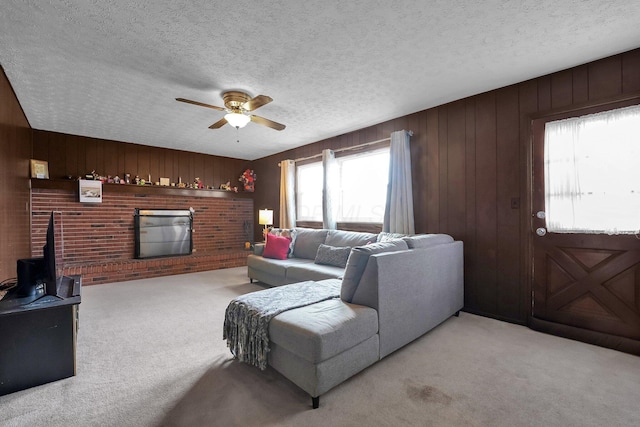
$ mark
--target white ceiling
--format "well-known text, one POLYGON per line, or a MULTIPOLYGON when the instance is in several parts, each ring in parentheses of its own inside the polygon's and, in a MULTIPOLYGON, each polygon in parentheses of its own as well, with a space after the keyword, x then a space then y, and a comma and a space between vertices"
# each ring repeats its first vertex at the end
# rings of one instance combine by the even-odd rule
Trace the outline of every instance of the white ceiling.
POLYGON ((368 126, 454 100, 640 47, 640 1, 614 0, 493 0, 321 1, 277 0, 266 2, 244 0, 224 1, 200 0, 3 0, 0 10, 0 63, 8 76, 32 128, 252 160, 368 126), (231 89, 270 96, 275 100, 254 113, 288 126, 280 132, 252 123, 238 131, 228 125, 218 130, 207 129, 225 113, 174 101, 178 96, 222 107, 221 93, 231 89))

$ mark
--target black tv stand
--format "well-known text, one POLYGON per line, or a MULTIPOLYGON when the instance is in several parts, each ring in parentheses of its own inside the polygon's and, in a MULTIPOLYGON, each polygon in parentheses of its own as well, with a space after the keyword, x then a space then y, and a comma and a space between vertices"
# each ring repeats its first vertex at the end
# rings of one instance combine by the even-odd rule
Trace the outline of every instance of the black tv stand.
POLYGON ((81 276, 63 276, 56 282, 56 295, 47 295, 43 293, 20 298, 12 289, 0 302, 0 395, 6 394, 65 378, 76 375, 76 338, 78 326, 78 306, 81 301, 81 276))

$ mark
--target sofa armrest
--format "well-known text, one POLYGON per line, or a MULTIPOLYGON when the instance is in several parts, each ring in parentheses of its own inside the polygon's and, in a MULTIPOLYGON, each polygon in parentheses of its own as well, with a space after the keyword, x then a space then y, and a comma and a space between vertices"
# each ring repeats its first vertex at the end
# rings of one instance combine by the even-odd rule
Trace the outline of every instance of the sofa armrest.
POLYGON ((255 243, 254 246, 254 255, 257 255, 262 256, 263 252, 264 252, 265 244, 263 243, 255 243))
POLYGON ((426 248, 376 254, 371 256, 353 298, 352 303, 370 306, 379 312, 380 359, 428 331, 461 309, 464 305, 463 254, 463 242, 457 241, 426 248))

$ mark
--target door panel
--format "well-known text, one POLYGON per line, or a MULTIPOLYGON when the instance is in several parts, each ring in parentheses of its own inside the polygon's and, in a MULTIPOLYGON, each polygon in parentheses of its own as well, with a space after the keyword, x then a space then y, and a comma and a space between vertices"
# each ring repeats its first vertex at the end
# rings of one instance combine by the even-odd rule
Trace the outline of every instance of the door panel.
POLYGON ((536 234, 537 229, 546 227, 545 216, 539 217, 536 212, 545 210, 544 158, 544 122, 564 117, 547 117, 532 121, 533 138, 532 157, 532 203, 531 228, 533 256, 532 307, 531 316, 536 319, 633 340, 640 340, 640 236, 546 232, 543 236, 536 234))
POLYGON ((534 236, 534 255, 533 316, 540 319, 633 339, 640 340, 640 258, 639 241, 633 236, 613 236, 546 233, 543 237, 534 236))

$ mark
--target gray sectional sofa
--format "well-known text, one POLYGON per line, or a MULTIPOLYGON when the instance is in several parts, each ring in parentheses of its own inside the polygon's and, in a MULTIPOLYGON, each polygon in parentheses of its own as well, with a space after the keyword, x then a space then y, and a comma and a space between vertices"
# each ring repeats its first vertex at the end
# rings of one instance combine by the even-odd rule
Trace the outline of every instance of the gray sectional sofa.
POLYGON ((263 248, 259 247, 248 259, 248 273, 250 278, 275 286, 310 280, 321 286, 334 287, 341 297, 289 310, 276 315, 269 323, 269 342, 268 364, 301 388, 311 396, 314 409, 319 406, 319 396, 369 366, 419 337, 461 310, 463 306, 463 243, 443 234, 409 236, 398 238, 384 234, 359 233, 331 230, 296 229, 296 234, 290 257, 283 260, 265 258, 260 255, 263 248), (321 244, 332 247, 351 247, 345 267, 314 263, 321 244))

